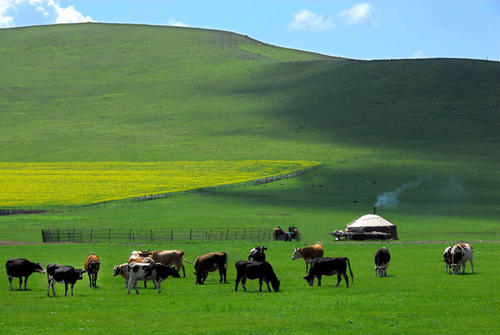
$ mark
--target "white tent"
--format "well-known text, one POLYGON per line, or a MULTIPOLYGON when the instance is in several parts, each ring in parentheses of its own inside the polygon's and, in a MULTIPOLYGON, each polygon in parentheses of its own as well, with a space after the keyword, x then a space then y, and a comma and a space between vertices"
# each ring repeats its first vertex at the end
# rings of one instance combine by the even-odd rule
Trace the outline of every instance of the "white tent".
POLYGON ((375 214, 368 214, 362 216, 356 220, 346 225, 346 232, 359 233, 377 232, 389 234, 391 239, 398 239, 397 231, 397 227, 393 224, 385 219, 375 214))

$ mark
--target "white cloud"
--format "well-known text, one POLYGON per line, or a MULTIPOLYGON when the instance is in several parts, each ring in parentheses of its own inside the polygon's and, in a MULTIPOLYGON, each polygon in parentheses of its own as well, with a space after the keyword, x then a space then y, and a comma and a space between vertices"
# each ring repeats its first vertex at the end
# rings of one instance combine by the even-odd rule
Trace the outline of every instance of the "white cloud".
POLYGON ((295 14, 293 22, 288 25, 288 29, 292 31, 312 31, 316 32, 330 30, 336 27, 333 22, 330 18, 323 14, 319 15, 304 9, 305 10, 301 10, 295 14))
POLYGON ((14 17, 6 13, 11 10, 20 13, 16 7, 18 5, 22 6, 25 5, 32 8, 34 12, 40 13, 47 21, 47 18, 54 19, 55 23, 70 23, 91 22, 95 21, 89 16, 85 16, 78 11, 74 6, 61 7, 58 0, 0 0, 0 28, 13 27, 15 26, 14 17))
POLYGON ((57 14, 56 21, 57 24, 62 23, 71 23, 92 22, 96 22, 89 16, 83 16, 80 12, 76 10, 74 6, 69 6, 65 8, 61 7, 53 0, 49 0, 47 5, 54 8, 57 14))
POLYGON ((364 22, 369 22, 369 18, 371 14, 371 3, 362 3, 354 6, 339 13, 338 16, 346 21, 347 24, 354 24, 364 22))
POLYGON ((181 27, 188 27, 188 25, 182 22, 178 21, 174 18, 170 18, 168 22, 168 25, 172 26, 181 27))
POLYGON ((413 58, 424 58, 424 54, 423 50, 417 50, 412 57, 413 58))

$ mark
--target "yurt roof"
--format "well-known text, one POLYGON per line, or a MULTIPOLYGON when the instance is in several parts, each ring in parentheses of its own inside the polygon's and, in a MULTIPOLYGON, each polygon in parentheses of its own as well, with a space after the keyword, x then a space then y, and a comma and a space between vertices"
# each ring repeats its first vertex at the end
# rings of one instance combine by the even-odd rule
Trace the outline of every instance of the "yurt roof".
POLYGON ((394 225, 385 219, 377 215, 373 214, 367 214, 348 224, 346 227, 371 227, 390 226, 394 226, 394 225))

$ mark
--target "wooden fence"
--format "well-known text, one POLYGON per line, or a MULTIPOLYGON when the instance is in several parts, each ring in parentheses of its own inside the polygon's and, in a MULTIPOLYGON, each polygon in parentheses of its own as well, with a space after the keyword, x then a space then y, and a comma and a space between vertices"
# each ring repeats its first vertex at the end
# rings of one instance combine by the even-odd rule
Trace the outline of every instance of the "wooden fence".
POLYGON ((229 228, 207 229, 182 228, 160 229, 120 228, 42 228, 42 242, 133 242, 196 241, 207 241, 236 240, 261 241, 268 241, 273 239, 273 228, 229 228))

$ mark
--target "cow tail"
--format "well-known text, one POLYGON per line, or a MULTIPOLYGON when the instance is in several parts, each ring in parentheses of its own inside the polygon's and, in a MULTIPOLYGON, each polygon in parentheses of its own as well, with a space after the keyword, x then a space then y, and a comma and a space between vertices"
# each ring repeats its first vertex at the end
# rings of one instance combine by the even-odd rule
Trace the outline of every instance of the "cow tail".
POLYGON ((355 282, 354 281, 354 276, 352 272, 349 259, 347 257, 343 258, 345 259, 348 265, 351 277, 351 283, 355 282))
POLYGON ((183 258, 183 259, 186 263, 190 264, 194 264, 188 260, 184 257, 183 258))

